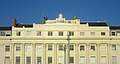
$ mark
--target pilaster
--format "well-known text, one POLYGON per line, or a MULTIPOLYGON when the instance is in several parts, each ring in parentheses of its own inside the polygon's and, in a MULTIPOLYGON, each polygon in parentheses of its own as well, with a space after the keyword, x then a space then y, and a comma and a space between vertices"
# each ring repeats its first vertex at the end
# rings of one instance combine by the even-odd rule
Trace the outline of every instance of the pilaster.
POLYGON ((14 45, 16 44, 12 43, 11 42, 11 47, 10 52, 11 50, 11 55, 10 60, 11 58, 10 62, 11 60, 11 64, 14 64, 14 45))
POLYGON ((22 43, 22 63, 20 64, 25 64, 25 45, 26 44, 22 43))
POLYGON ((80 56, 78 50, 79 52, 79 44, 77 42, 75 45, 75 61, 74 59, 75 63, 75 64, 79 64, 80 61, 79 60, 80 56), (79 55, 79 56, 78 57, 78 55, 79 55))

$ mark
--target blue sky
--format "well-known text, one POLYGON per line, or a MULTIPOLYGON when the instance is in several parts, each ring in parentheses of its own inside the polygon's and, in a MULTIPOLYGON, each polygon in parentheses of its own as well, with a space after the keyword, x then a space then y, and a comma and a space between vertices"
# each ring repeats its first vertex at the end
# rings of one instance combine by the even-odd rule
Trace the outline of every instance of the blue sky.
POLYGON ((62 13, 65 18, 68 19, 73 19, 74 16, 76 16, 82 21, 108 21, 106 22, 110 25, 120 25, 120 0, 0 0, 0 26, 12 25, 11 24, 12 17, 16 18, 18 23, 42 23, 43 18, 44 16, 48 16, 48 19, 54 19, 59 15, 57 14, 62 13))

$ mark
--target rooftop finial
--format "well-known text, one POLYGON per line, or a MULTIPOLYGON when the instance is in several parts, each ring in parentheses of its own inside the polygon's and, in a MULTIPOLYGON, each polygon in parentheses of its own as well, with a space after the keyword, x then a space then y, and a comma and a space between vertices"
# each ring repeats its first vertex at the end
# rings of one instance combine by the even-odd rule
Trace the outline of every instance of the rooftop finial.
POLYGON ((61 12, 58 17, 59 18, 63 18, 63 16, 61 12))

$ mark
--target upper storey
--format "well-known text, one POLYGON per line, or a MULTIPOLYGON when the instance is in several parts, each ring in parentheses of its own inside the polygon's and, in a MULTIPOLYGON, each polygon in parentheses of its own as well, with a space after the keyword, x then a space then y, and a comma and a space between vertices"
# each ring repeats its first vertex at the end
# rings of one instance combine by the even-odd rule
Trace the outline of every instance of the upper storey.
POLYGON ((67 23, 76 24, 80 24, 80 20, 76 18, 76 17, 75 15, 73 20, 66 20, 66 17, 65 19, 61 13, 57 16, 59 17, 55 19, 57 20, 48 20, 48 18, 46 16, 44 19, 44 23, 47 24, 60 23, 67 23))

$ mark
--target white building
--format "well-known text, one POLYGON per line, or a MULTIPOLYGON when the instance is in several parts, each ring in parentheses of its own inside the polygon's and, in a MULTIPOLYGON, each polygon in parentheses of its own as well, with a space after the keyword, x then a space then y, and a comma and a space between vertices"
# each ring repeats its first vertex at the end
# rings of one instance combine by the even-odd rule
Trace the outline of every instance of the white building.
POLYGON ((34 24, 36 23, 30 24, 23 24, 17 23, 16 19, 13 19, 12 22, 12 26, 1 26, 0 29, 0 64, 63 64, 68 63, 68 50, 67 46, 68 46, 67 34, 69 33, 71 41, 70 39, 70 64, 119 64, 120 62, 120 26, 109 26, 105 23, 107 22, 100 21, 92 22, 83 22, 78 19, 75 16, 73 20, 66 20, 66 18, 64 18, 62 14, 59 14, 58 18, 55 19, 57 20, 49 20, 46 16, 44 19, 44 24, 34 24), (65 52, 64 46, 65 47, 67 48, 65 52))

